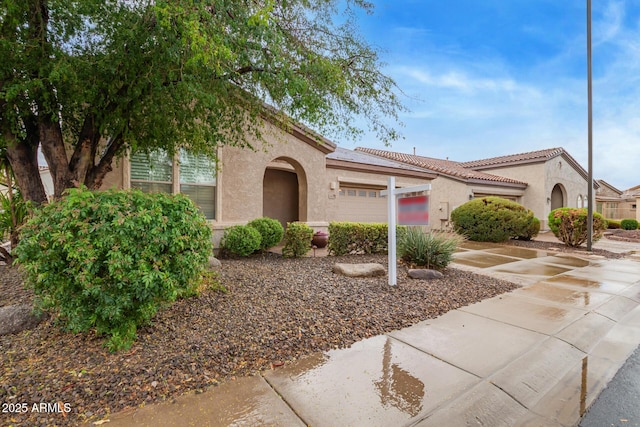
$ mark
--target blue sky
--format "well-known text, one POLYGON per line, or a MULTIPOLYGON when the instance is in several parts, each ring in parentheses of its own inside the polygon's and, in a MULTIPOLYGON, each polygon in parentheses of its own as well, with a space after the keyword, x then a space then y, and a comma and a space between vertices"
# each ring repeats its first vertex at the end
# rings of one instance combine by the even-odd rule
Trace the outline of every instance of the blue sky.
MULTIPOLYGON (((404 140, 394 142, 389 150, 411 153, 415 146, 417 154, 460 161, 470 160, 562 146, 587 169, 587 120, 586 0, 373 0, 375 7, 373 15, 362 15, 359 23, 363 36, 382 51, 381 58, 387 64, 384 72, 393 77, 406 95, 403 99, 411 112, 402 115, 404 140)), ((603 179, 622 190, 640 184, 640 0, 593 0, 593 115, 594 178, 603 179)), ((346 148, 361 146, 385 148, 373 135, 366 135, 360 141, 340 143, 346 148)))

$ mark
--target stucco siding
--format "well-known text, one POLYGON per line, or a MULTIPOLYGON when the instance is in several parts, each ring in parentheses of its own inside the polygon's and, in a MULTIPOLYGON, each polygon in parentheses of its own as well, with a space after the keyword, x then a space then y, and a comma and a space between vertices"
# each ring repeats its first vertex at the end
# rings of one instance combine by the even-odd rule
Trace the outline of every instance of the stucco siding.
POLYGON ((546 229, 546 221, 549 211, 546 200, 550 195, 551 189, 547 190, 545 176, 545 163, 537 163, 483 170, 483 171, 494 174, 521 181, 526 182, 528 185, 519 201, 520 204, 533 211, 535 216, 541 220, 541 227, 546 229))
POLYGON ((220 214, 216 221, 220 224, 232 224, 246 222, 263 215, 263 181, 265 172, 273 160, 282 159, 289 163, 298 174, 300 211, 299 221, 322 222, 326 218, 325 200, 327 193, 327 184, 325 180, 325 157, 324 153, 269 124, 265 124, 267 131, 263 134, 269 143, 262 148, 257 141, 254 145, 260 149, 254 151, 233 147, 222 147, 220 153, 218 177, 220 214))
MULTIPOLYGON (((328 222, 334 221, 355 220, 355 217, 347 217, 341 216, 341 211, 340 206, 341 200, 339 194, 340 188, 366 188, 380 190, 386 189, 389 175, 377 173, 370 173, 327 167, 326 178, 328 191, 326 203, 327 208, 326 213, 328 222)), ((386 203, 372 203, 370 206, 379 211, 366 216, 361 222, 369 222, 368 220, 373 218, 377 222, 387 222, 387 212, 386 203)), ((429 179, 402 177, 396 177, 396 187, 407 187, 426 184, 430 182, 429 179)))
POLYGON ((432 188, 430 202, 430 221, 432 229, 446 229, 449 225, 451 212, 456 208, 469 201, 472 194, 471 190, 466 183, 445 177, 440 176, 432 181, 432 188))
POLYGON ((547 219, 551 209, 550 197, 555 184, 560 184, 563 190, 563 205, 567 207, 577 207, 578 195, 586 199, 588 186, 586 179, 568 163, 564 157, 560 156, 545 162, 482 170, 490 173, 527 182, 528 186, 521 200, 521 204, 534 212, 535 216, 540 219, 542 230, 548 230, 547 219))

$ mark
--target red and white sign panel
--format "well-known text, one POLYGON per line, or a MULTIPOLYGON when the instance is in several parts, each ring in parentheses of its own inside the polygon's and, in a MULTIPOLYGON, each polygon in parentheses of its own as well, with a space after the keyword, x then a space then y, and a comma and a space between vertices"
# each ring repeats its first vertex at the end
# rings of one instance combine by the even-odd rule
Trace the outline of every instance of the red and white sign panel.
POLYGON ((397 212, 398 224, 403 225, 429 225, 429 196, 423 195, 424 196, 407 197, 398 199, 398 210, 397 212))

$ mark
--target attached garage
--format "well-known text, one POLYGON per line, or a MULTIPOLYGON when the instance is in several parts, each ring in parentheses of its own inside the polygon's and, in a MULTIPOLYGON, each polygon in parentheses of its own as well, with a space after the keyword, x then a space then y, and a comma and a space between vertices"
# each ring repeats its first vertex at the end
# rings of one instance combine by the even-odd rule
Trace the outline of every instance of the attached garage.
POLYGON ((343 221, 366 222, 387 222, 387 213, 386 198, 380 196, 380 189, 359 187, 341 186, 338 195, 338 217, 343 221))

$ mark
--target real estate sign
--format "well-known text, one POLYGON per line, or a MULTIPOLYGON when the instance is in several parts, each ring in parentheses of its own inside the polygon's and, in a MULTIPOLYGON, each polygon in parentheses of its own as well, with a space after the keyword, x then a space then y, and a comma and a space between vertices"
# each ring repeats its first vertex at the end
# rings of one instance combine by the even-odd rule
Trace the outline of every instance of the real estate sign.
MULTIPOLYGON (((397 215, 396 202, 397 196, 409 193, 426 192, 431 190, 431 184, 426 184, 410 187, 396 189, 395 184, 395 177, 388 177, 387 189, 380 192, 380 196, 388 196, 388 284, 394 287, 397 283, 397 269, 396 246, 396 213, 397 215)), ((410 200, 406 202, 406 209, 405 213, 410 217, 415 215, 415 213, 409 213, 417 209, 419 213, 423 207, 427 215, 421 214, 416 215, 428 222, 428 206, 429 200, 428 196, 418 196, 416 197, 409 197, 404 199, 418 199, 417 202, 410 200)))
POLYGON ((398 198, 398 208, 397 212, 398 222, 401 225, 416 226, 424 226, 429 225, 429 196, 425 195, 420 196, 398 198))

